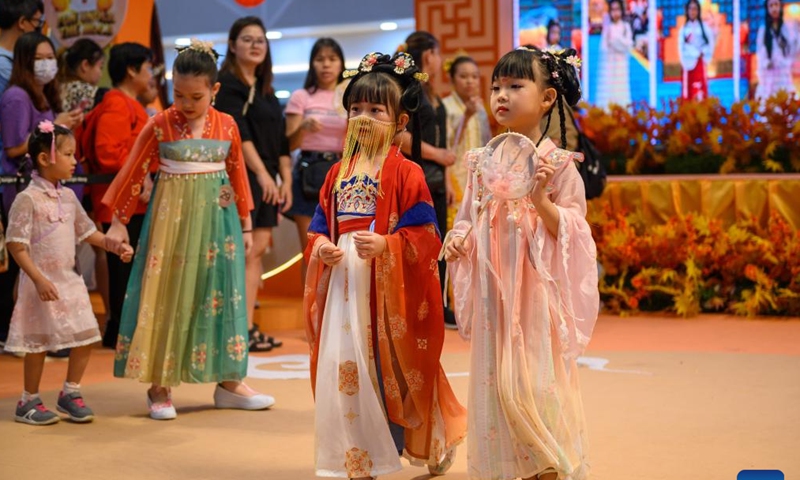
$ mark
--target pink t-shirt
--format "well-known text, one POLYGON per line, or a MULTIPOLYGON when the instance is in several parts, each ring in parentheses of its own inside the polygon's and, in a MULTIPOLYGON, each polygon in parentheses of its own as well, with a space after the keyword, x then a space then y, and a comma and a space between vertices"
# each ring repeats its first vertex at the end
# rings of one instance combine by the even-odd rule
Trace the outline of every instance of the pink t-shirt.
POLYGON ((321 123, 322 129, 315 133, 305 132, 300 146, 301 150, 342 153, 347 124, 347 119, 336 107, 334 103, 335 92, 330 90, 318 90, 311 95, 306 89, 298 89, 291 95, 285 111, 286 115, 293 114, 301 115, 303 118, 314 117, 321 123))

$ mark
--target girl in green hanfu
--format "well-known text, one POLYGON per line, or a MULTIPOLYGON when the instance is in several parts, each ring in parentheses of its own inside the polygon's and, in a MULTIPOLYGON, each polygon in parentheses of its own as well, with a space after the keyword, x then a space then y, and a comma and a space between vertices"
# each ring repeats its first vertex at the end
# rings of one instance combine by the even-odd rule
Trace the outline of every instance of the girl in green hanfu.
POLYGON ((128 243, 126 224, 134 210, 151 162, 157 162, 159 167, 136 255, 123 309, 116 353, 115 376, 151 383, 147 398, 151 418, 162 420, 176 418, 170 388, 184 382, 195 383, 216 382, 215 404, 218 408, 265 409, 275 404, 272 397, 255 392, 242 382, 247 372, 247 314, 244 301, 245 289, 244 262, 246 251, 252 243, 250 212, 253 204, 241 151, 241 139, 234 119, 210 107, 220 86, 217 82, 216 54, 209 44, 195 41, 179 53, 173 66, 174 105, 151 119, 142 131, 124 168, 117 176, 103 199, 103 203, 112 209, 114 217, 108 236, 111 242, 128 243))

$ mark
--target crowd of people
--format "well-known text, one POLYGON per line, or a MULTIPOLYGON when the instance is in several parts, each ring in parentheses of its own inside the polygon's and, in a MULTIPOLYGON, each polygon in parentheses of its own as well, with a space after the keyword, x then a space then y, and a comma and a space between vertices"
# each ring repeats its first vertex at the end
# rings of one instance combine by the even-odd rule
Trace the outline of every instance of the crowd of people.
POLYGON ((56 424, 62 417, 44 406, 38 389, 47 354, 69 355, 69 368, 56 408, 74 422, 91 423, 95 414, 83 399, 80 383, 95 342, 115 349, 114 375, 151 385, 145 395, 151 419, 176 419, 171 390, 182 383, 214 383, 215 407, 260 410, 272 407, 276 400, 246 385, 248 352, 269 351, 282 345, 253 322, 264 256, 280 214, 294 221, 304 250, 304 321, 311 350, 312 389, 317 398, 315 467, 318 475, 366 480, 401 469, 401 456, 439 476, 451 467, 457 447, 469 434, 469 478, 586 479, 586 435, 575 362, 591 335, 599 307, 595 246, 588 226, 583 182, 575 165, 582 156, 559 147, 569 145, 564 120, 581 96, 577 52, 523 47, 501 57, 492 73, 489 101, 492 116, 506 132, 492 139, 477 62, 463 53, 444 63, 436 36, 417 30, 394 52, 365 54, 357 69, 346 71, 341 46, 331 38, 320 38, 311 49, 306 81, 283 108, 275 95, 270 48, 263 22, 257 17, 240 18, 231 26, 223 62, 210 43, 195 41, 180 50, 172 67, 173 105, 151 116, 145 108, 155 99, 161 71, 150 48, 134 43, 115 44, 107 54, 90 40, 80 40, 60 54, 41 31, 43 8, 39 0, 11 0, 0 4, 0 46, 12 61, 0 104, 3 174, 30 180, 3 186, 3 224, 12 260, 2 278, 3 348, 24 355, 24 386, 14 419, 32 425, 56 424), (473 349, 468 410, 457 399, 439 362, 447 324, 471 340, 473 349), (97 289, 106 289, 108 317, 102 334, 93 313, 85 280, 76 271, 77 243, 94 251, 97 289), (110 179, 108 184, 61 184, 81 171, 110 179), (443 74, 452 84, 452 94, 441 99, 430 81, 443 74), (107 67, 112 89, 97 88, 107 67))

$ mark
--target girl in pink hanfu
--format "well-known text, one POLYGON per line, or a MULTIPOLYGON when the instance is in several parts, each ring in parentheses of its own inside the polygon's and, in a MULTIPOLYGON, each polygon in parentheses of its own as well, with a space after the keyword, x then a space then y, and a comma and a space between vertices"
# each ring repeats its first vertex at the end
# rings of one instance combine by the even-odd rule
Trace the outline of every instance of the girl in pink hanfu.
POLYGON ((580 63, 573 49, 559 53, 519 48, 501 58, 492 75, 491 109, 498 123, 511 131, 491 141, 489 146, 471 151, 466 158, 471 172, 462 205, 444 252, 452 270, 456 316, 461 334, 472 342, 468 422, 468 470, 470 479, 505 479, 580 480, 587 478, 586 435, 576 361, 588 342, 599 310, 595 245, 585 217, 586 207, 583 182, 573 162, 581 156, 558 148, 541 134, 540 120, 548 121, 555 106, 563 117, 565 105, 574 106, 581 97, 577 68, 580 63), (496 167, 488 168, 503 148, 510 158, 528 158, 528 162, 510 162, 506 175, 513 181, 496 182, 496 167))

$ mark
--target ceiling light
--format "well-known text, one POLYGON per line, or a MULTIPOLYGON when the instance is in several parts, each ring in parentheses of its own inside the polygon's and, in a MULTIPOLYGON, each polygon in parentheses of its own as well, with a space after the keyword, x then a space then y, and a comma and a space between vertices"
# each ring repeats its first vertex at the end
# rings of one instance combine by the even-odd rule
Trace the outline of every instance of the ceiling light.
POLYGON ((191 45, 191 39, 189 38, 177 38, 175 41, 175 45, 178 46, 187 46, 191 45))
POLYGON ((272 40, 282 39, 283 35, 280 31, 270 31, 266 33, 266 38, 272 40))
POLYGON ((285 99, 290 98, 291 94, 291 92, 287 90, 279 90, 275 92, 275 96, 280 99, 285 99))
POLYGON ((380 24, 380 29, 383 31, 390 31, 397 30, 398 26, 399 25, 395 22, 384 22, 380 24))

